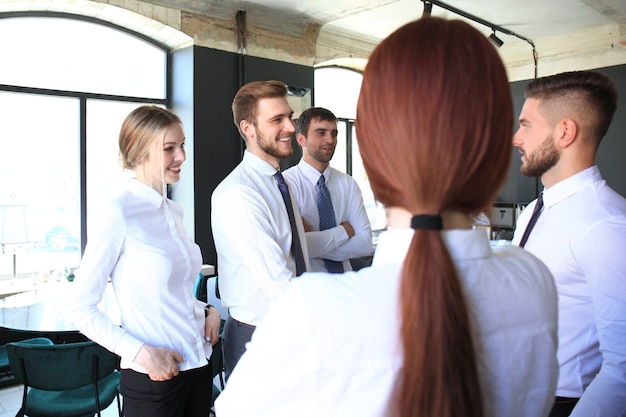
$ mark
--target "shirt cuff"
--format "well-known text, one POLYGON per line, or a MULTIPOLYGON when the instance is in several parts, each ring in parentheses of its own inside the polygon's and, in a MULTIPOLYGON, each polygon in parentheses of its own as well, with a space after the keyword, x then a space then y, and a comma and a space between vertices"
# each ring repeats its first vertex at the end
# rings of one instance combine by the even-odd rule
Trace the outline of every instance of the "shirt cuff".
POLYGON ((114 352, 119 356, 133 363, 137 355, 142 347, 144 343, 127 333, 124 333, 115 347, 114 352))

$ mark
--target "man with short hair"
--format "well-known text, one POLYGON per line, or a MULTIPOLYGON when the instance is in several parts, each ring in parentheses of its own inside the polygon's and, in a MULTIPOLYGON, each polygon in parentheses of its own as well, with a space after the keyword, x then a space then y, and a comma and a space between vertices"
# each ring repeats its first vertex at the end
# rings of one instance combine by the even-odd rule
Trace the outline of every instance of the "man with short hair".
POLYGON ((534 80, 526 88, 526 101, 519 117, 520 127, 512 139, 522 155, 521 172, 528 176, 540 177, 544 187, 541 198, 531 203, 520 217, 513 241, 539 257, 549 268, 555 279, 559 301, 558 356, 560 370, 555 403, 550 416, 605 417, 626 415, 626 200, 607 185, 595 163, 597 149, 610 124, 616 108, 617 94, 611 79, 597 72, 582 71, 559 74, 534 80))
POLYGON ((311 271, 339 273, 352 270, 350 259, 372 255, 372 233, 370 223, 365 210, 361 191, 355 180, 350 176, 331 167, 330 162, 334 154, 337 143, 337 119, 331 111, 323 108, 313 107, 304 111, 296 121, 296 137, 304 155, 299 163, 283 172, 290 184, 302 215, 305 227, 311 271), (330 225, 324 217, 325 209, 332 212, 330 225), (331 203, 327 206, 321 200, 324 192, 331 203))
POLYGON ((235 96, 232 106, 234 121, 247 146, 242 161, 218 186, 212 196, 212 228, 218 259, 219 289, 223 305, 230 311, 223 332, 223 350, 225 374, 227 379, 244 351, 245 346, 272 301, 282 290, 292 277, 299 275, 308 268, 308 257, 300 213, 279 171, 279 161, 293 153, 291 142, 295 129, 292 119, 293 111, 287 101, 287 87, 279 81, 256 81, 244 85, 235 96))

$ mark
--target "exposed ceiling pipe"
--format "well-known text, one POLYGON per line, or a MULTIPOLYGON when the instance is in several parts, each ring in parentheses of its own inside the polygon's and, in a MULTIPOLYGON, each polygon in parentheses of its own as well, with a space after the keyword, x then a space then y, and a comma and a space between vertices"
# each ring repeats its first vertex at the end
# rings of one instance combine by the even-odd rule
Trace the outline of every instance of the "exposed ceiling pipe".
POLYGON ((238 10, 236 14, 237 39, 238 53, 245 55, 246 53, 247 43, 246 45, 247 40, 246 35, 247 37, 246 16, 246 11, 242 10, 238 10))
MULTIPOLYGON (((246 56, 247 50, 247 38, 246 15, 246 11, 240 9, 236 14, 236 27, 238 51, 238 76, 239 88, 240 88, 247 83, 246 56)), ((240 138, 240 151, 242 158, 246 147, 243 138, 240 138)))

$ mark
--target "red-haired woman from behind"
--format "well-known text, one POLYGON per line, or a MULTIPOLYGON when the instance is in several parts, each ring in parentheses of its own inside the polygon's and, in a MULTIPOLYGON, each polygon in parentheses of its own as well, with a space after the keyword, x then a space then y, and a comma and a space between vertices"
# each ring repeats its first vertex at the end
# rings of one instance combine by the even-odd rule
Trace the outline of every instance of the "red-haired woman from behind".
POLYGON ((356 120, 359 147, 374 195, 386 207, 388 230, 381 235, 371 267, 341 275, 306 274, 292 282, 256 330, 247 351, 235 369, 217 404, 218 416, 322 416, 519 417, 546 416, 553 404, 557 372, 556 351, 556 291, 549 270, 534 256, 512 245, 493 252, 484 231, 471 229, 473 217, 494 199, 508 173, 512 150, 513 114, 509 82, 497 51, 482 34, 464 22, 424 18, 398 29, 375 49, 364 72, 356 120))

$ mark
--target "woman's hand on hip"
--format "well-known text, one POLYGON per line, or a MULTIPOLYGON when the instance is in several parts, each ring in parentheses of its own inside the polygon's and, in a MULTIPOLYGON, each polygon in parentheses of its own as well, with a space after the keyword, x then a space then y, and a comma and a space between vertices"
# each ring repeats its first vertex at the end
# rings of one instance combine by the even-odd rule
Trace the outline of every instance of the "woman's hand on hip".
POLYGON ((144 344, 135 358, 135 362, 143 367, 148 374, 151 380, 156 381, 163 381, 171 379, 179 374, 179 363, 184 361, 184 358, 178 353, 169 349, 155 347, 144 344))

